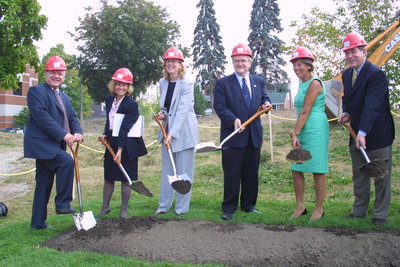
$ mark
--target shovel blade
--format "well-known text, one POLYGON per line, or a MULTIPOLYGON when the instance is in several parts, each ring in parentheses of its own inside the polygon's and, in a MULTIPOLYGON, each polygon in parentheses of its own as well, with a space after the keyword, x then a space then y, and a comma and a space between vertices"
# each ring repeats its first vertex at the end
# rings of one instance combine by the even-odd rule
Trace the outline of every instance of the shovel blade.
POLYGON ((198 153, 204 153, 214 151, 221 149, 221 148, 217 146, 212 142, 202 142, 204 143, 200 143, 195 146, 195 152, 198 153))
POLYGON ((298 147, 293 149, 287 154, 286 159, 288 161, 295 164, 301 164, 311 159, 312 157, 310 152, 301 148, 298 147))
POLYGON ((92 211, 88 211, 86 212, 73 214, 73 218, 78 231, 82 230, 82 229, 86 231, 94 227, 97 223, 93 214, 92 211))
POLYGON ((136 192, 144 195, 149 197, 153 197, 153 195, 152 191, 147 188, 141 181, 134 181, 130 186, 132 190, 136 191, 136 192))
POLYGON ((182 174, 184 175, 173 176, 169 176, 168 174, 169 181, 174 190, 181 194, 187 194, 191 189, 192 184, 187 174, 182 174))
POLYGON ((381 178, 387 173, 388 169, 388 160, 373 160, 368 163, 363 164, 359 169, 364 175, 375 178, 381 178))

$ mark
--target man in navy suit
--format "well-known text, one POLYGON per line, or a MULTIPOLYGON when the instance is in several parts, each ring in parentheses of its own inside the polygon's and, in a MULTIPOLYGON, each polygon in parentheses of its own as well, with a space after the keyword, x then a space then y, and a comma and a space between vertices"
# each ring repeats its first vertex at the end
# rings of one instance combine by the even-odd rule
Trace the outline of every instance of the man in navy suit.
POLYGON ((373 225, 381 225, 385 224, 391 199, 391 179, 392 157, 392 145, 394 137, 394 122, 390 111, 388 81, 384 72, 377 66, 373 64, 366 59, 367 52, 365 48, 367 44, 361 35, 354 33, 348 33, 343 41, 342 48, 345 54, 345 58, 349 68, 343 71, 342 78, 344 89, 344 94, 342 98, 343 113, 339 118, 339 122, 346 122, 350 121, 352 127, 357 134, 356 141, 350 139, 350 154, 352 159, 353 179, 355 199, 353 208, 347 218, 362 218, 367 216, 370 197, 370 178, 359 171, 359 167, 365 163, 365 159, 357 148, 361 147, 365 149, 371 161, 380 159, 388 160, 388 172, 381 178, 374 178, 375 192, 375 199, 373 209, 373 225))
POLYGON ((260 213, 255 207, 258 194, 258 172, 260 161, 260 149, 262 144, 263 134, 263 128, 259 117, 244 129, 242 123, 249 119, 257 110, 262 104, 264 109, 271 106, 269 98, 264 90, 265 80, 259 77, 249 74, 249 69, 251 65, 253 56, 249 46, 242 44, 235 46, 232 52, 232 61, 235 72, 234 74, 222 78, 217 81, 214 91, 214 108, 221 121, 220 137, 221 141, 236 129, 241 127, 240 133, 235 135, 223 145, 222 156, 222 161, 224 176, 224 195, 222 205, 223 212, 222 219, 227 220, 232 219, 234 213, 238 207, 239 195, 240 193, 240 208, 246 212, 260 213))
POLYGON ((50 196, 54 180, 54 175, 56 175, 56 187, 55 206, 57 214, 61 214, 74 213, 75 211, 70 204, 72 200, 72 192, 74 173, 74 162, 71 156, 65 150, 67 145, 72 148, 73 142, 81 142, 83 139, 83 133, 75 112, 73 108, 69 97, 64 93, 59 90, 60 85, 64 82, 67 68, 63 59, 57 56, 54 56, 49 58, 45 66, 46 76, 46 83, 34 86, 29 89, 27 98, 30 114, 24 138, 24 156, 28 158, 36 158, 36 174, 35 178, 36 184, 34 195, 32 211, 31 228, 36 229, 46 229, 50 227, 45 223, 47 216, 47 206, 50 196))

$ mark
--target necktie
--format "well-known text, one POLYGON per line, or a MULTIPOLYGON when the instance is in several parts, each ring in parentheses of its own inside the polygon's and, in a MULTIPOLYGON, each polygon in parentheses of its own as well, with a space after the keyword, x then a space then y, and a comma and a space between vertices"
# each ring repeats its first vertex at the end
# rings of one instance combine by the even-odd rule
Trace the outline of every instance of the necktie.
POLYGON ((242 78, 242 90, 245 100, 246 104, 248 108, 251 106, 251 100, 248 85, 247 87, 246 79, 244 78, 242 78))
POLYGON ((352 81, 352 85, 353 87, 356 80, 357 76, 358 72, 357 74, 358 71, 355 69, 353 69, 352 81))
POLYGON ((53 91, 54 91, 56 98, 58 102, 59 106, 61 109, 63 113, 64 117, 64 123, 63 128, 69 133, 70 133, 70 129, 67 116, 66 113, 65 108, 63 104, 62 100, 59 94, 58 90, 54 89, 53 91))

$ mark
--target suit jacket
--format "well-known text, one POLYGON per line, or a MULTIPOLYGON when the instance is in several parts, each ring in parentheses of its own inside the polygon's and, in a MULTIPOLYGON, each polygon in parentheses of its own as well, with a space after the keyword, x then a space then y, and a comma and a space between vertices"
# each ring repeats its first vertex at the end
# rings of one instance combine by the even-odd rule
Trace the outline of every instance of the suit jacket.
MULTIPOLYGON (((194 110, 194 83, 186 79, 177 79, 169 111, 164 107, 166 95, 167 95, 169 81, 163 78, 161 78, 159 82, 160 92, 160 111, 166 115, 167 121, 167 135, 173 136, 172 137, 171 147, 173 152, 177 152, 185 150, 189 148, 194 148, 198 141, 198 136, 197 119, 194 110)), ((160 129, 158 136, 159 141, 164 140, 160 129)))
POLYGON ((344 89, 344 94, 342 98, 343 108, 343 112, 349 113, 351 117, 351 125, 356 133, 361 130, 367 133, 366 140, 367 151, 381 148, 392 144, 394 137, 394 125, 393 118, 390 111, 388 81, 383 71, 378 67, 367 60, 359 73, 353 87, 351 86, 353 69, 349 68, 343 71, 342 78, 344 89))
MULTIPOLYGON (((265 86, 265 81, 260 77, 253 75, 249 75, 250 79, 251 99, 252 97, 250 109, 245 104, 245 100, 242 91, 241 86, 238 81, 235 74, 233 74, 222 78, 217 81, 214 91, 214 109, 221 120, 220 141, 222 140, 234 131, 234 122, 237 117, 243 123, 255 113, 256 113, 259 106, 270 100, 264 88, 265 86)), ((243 148, 246 146, 250 133, 250 131, 254 147, 258 148, 262 146, 263 128, 260 118, 256 118, 250 125, 246 127, 246 130, 234 136, 227 142, 223 145, 232 148, 243 148)))
MULTIPOLYGON (((65 142, 62 140, 67 133, 63 128, 64 122, 64 115, 61 108, 51 87, 46 83, 29 88, 27 99, 30 115, 24 137, 24 156, 28 158, 45 159, 53 159, 61 146, 65 150, 65 142)), ((78 133, 82 134, 83 132, 68 95, 61 91, 59 94, 62 99, 67 116, 71 132, 71 134, 78 133)))
POLYGON ((125 96, 122 100, 116 113, 125 114, 120 129, 118 137, 113 137, 112 132, 109 128, 110 123, 109 118, 109 113, 111 109, 114 98, 114 96, 108 96, 106 99, 106 121, 104 133, 112 145, 113 151, 114 149, 115 153, 118 147, 122 147, 127 153, 130 160, 134 159, 147 154, 147 150, 142 137, 127 137, 128 132, 137 120, 139 116, 138 104, 129 96, 125 96))

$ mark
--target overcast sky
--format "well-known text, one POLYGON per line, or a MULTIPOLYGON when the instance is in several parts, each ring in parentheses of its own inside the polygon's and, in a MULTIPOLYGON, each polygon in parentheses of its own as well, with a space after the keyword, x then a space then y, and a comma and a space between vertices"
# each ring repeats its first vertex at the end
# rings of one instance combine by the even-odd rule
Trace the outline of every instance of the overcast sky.
MULTIPOLYGON (((78 54, 76 47, 77 45, 67 32, 74 32, 75 27, 79 25, 78 17, 83 17, 86 13, 84 7, 91 6, 97 9, 100 5, 98 0, 37 0, 42 7, 41 14, 48 16, 48 22, 47 29, 43 31, 43 39, 36 43, 40 57, 48 53, 50 48, 60 43, 64 44, 65 52, 69 54, 78 54)), ((216 13, 217 22, 220 26, 220 32, 228 61, 226 68, 226 74, 232 73, 233 69, 229 60, 231 51, 234 46, 240 42, 247 43, 248 32, 251 11, 254 0, 214 0, 214 9, 216 13)), ((189 48, 193 42, 194 32, 199 11, 196 6, 200 0, 153 0, 153 2, 167 9, 167 12, 171 14, 171 19, 177 21, 181 28, 181 39, 177 42, 189 48)), ((289 43, 295 31, 296 30, 288 28, 291 21, 300 19, 302 14, 308 14, 311 8, 317 6, 326 11, 334 8, 334 4, 332 0, 304 0, 300 1, 286 0, 279 0, 280 16, 283 32, 278 35, 284 42, 289 43)), ((291 68, 288 63, 286 70, 291 78, 295 77, 291 68)))

